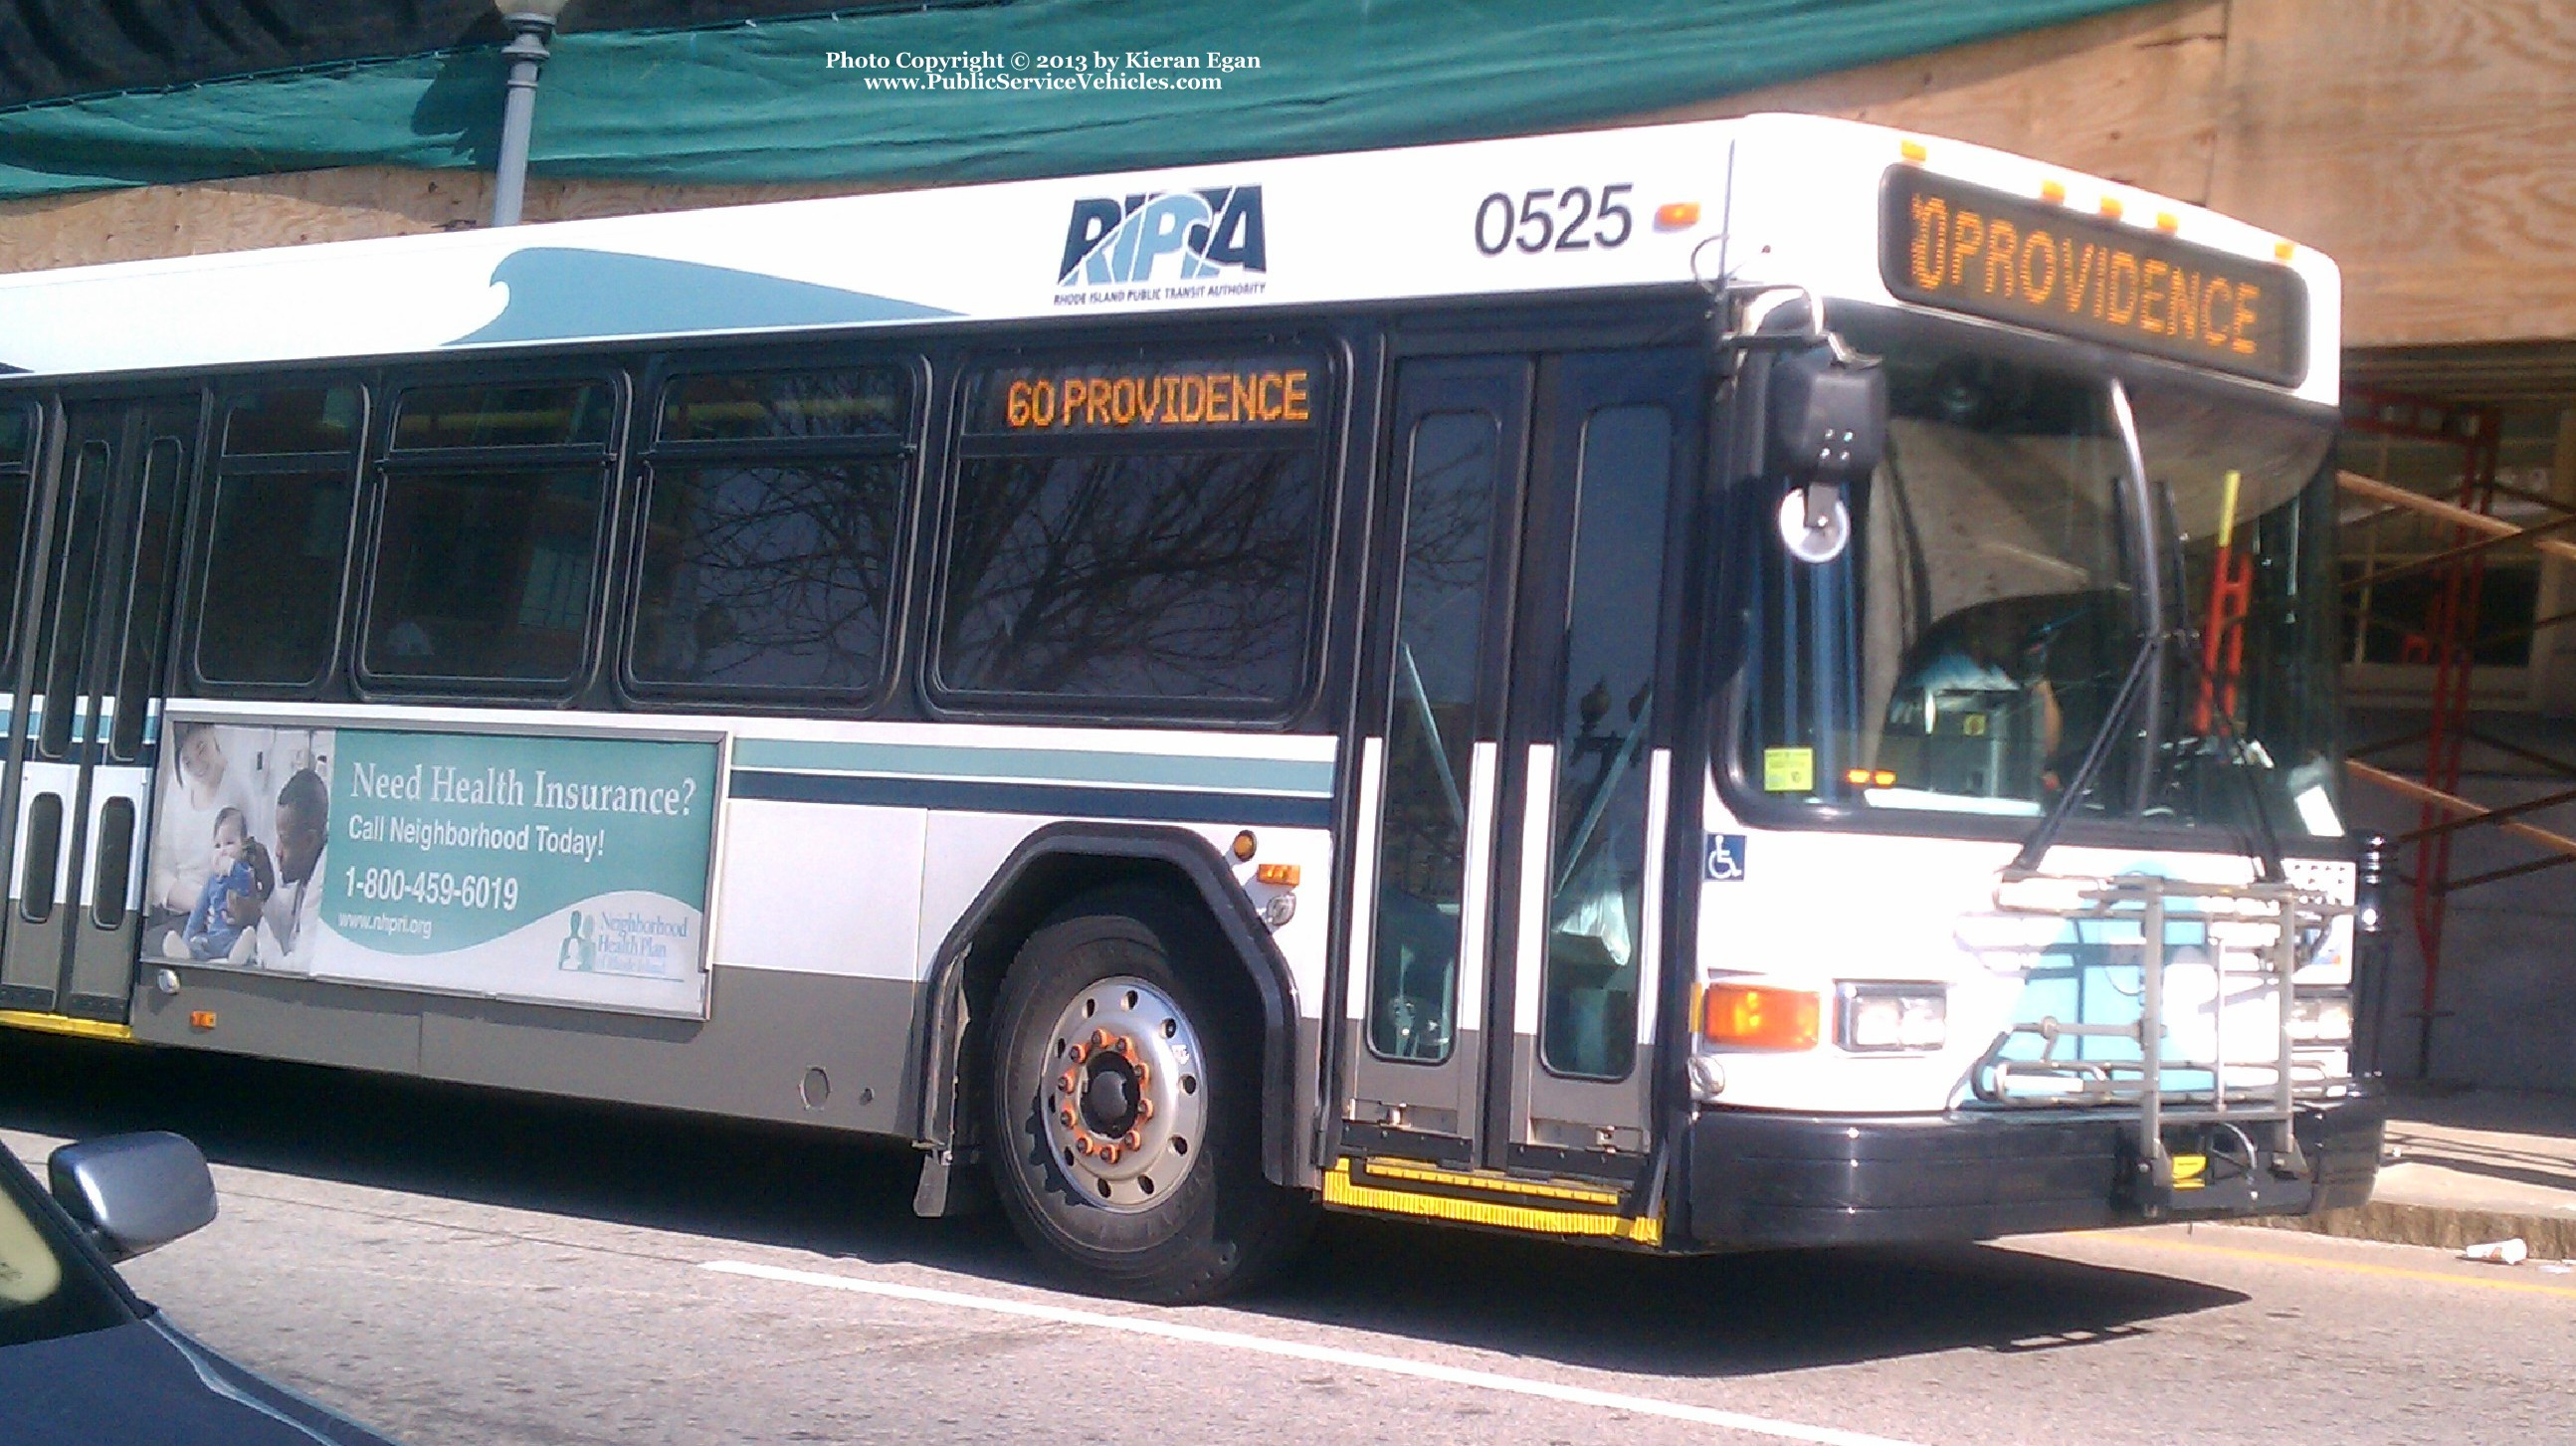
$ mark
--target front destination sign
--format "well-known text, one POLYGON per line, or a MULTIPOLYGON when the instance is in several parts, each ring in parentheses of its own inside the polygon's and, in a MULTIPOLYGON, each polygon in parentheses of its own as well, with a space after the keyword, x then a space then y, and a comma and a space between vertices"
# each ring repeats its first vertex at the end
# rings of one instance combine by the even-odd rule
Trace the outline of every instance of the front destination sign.
POLYGON ((2308 299, 2303 279, 2288 267, 2231 255, 2104 219, 1901 167, 1890 170, 1883 185, 1880 272, 1891 294, 1902 300, 2064 334, 2286 385, 2304 379, 2308 299))

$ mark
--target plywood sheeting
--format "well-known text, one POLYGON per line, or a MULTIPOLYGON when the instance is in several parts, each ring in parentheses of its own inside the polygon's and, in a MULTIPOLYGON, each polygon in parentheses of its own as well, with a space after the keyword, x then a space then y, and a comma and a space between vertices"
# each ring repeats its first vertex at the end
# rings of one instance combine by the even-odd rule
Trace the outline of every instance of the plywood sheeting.
MULTIPOLYGON (((483 173, 362 167, 0 202, 0 272, 472 228, 489 217, 491 178, 483 173)), ((838 185, 694 187, 531 178, 523 215, 530 222, 652 212, 846 193, 862 187, 838 185)))
POLYGON ((2576 5, 2564 0, 2234 0, 2229 31, 2225 109, 2209 203, 2318 245, 2345 267, 2351 344, 2368 346, 2576 336, 2576 5))
POLYGON ((1968 141, 2046 159, 2193 202, 2205 197, 2221 108, 2229 5, 2201 0, 2178 0, 2069 25, 1888 62, 1813 80, 1756 90, 1654 119, 1722 117, 1773 109, 1827 114, 1968 141))

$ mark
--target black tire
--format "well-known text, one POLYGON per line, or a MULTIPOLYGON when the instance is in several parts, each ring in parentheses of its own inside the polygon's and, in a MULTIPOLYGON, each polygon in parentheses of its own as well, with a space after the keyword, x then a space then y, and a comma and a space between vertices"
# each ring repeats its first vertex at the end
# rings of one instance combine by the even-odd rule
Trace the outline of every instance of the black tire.
POLYGON ((1195 911, 1153 892, 1123 890, 1085 898, 1048 920, 1021 947, 1001 985, 992 1039, 990 1167, 998 1196, 1017 1231, 1049 1270, 1080 1288, 1152 1303, 1205 1301, 1251 1283, 1293 1247, 1305 1214, 1301 1198, 1266 1181, 1261 1168, 1260 1034, 1257 1011, 1228 972, 1239 968, 1195 911), (1177 1009, 1195 1043, 1196 1068, 1176 1073, 1205 1101, 1190 1103, 1199 1139, 1181 1141, 1187 1155, 1157 1150, 1155 1169, 1178 1169, 1147 1197, 1104 1206, 1105 1184, 1066 1159, 1065 1135, 1048 1116, 1068 1067, 1057 1024, 1106 981, 1143 980, 1149 1007, 1156 992, 1177 1009))

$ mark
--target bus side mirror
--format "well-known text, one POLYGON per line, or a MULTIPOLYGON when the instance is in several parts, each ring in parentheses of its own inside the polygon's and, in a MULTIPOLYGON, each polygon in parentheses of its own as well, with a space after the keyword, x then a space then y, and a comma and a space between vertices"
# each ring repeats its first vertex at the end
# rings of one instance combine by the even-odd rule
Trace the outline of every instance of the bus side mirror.
POLYGON ((1847 360, 1841 348, 1825 343, 1776 355, 1769 375, 1767 445, 1774 475, 1786 475, 1797 487, 1784 501, 1779 516, 1783 540, 1793 557, 1820 564, 1840 555, 1849 542, 1850 526, 1844 488, 1869 479, 1883 455, 1889 412, 1885 375, 1878 365, 1847 360))

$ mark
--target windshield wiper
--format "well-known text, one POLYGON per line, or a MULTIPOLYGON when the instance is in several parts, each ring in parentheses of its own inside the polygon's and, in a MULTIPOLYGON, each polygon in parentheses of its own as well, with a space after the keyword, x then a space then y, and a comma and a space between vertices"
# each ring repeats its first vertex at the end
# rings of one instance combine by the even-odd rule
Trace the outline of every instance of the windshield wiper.
MULTIPOLYGON (((2078 769, 2003 872, 2007 880, 2033 876, 2079 801, 2089 793, 2142 693, 2155 693, 2160 708, 2164 692, 2159 665, 2163 650, 2178 644, 2206 698, 2217 698, 2218 688, 2196 631, 2187 625, 2159 628, 2146 634, 2104 719, 2091 738, 2078 769)), ((2114 377, 2105 398, 2123 451, 2134 504, 2159 524, 2145 565, 2147 615, 2160 621, 2166 616, 2162 578, 2152 558, 2161 553, 2171 558, 2175 599, 2182 597, 2180 554, 2169 547, 2177 535, 2169 492, 2148 478, 2142 442, 2124 385, 2114 377)), ((2245 787, 2257 836, 2256 862, 2263 883, 2280 883, 2286 878, 2279 842, 2253 771, 2249 746, 2231 716, 2212 710, 2245 787)), ((2148 769, 2132 799, 2140 808, 2165 779, 2161 736, 2147 739, 2148 769)), ((2161 722, 2159 714, 2149 715, 2151 729, 2161 722)))
MULTIPOLYGON (((2190 660, 2199 687, 2214 697, 2217 685, 2192 628, 2176 627, 2149 633, 2141 639, 2140 646, 2102 722, 2092 736, 2074 775, 2066 781, 2058 799, 2024 842, 2002 875, 2009 881, 2037 875, 2041 863, 2078 803, 2088 794, 2143 694, 2162 650, 2175 647, 2190 660)), ((2263 883, 2280 883, 2286 876, 2280 844, 2253 768, 2252 747, 2226 712, 2212 710, 2237 776, 2245 787, 2256 834, 2256 860, 2263 883)), ((2151 762, 2151 782, 2162 778, 2162 769, 2151 762)))

